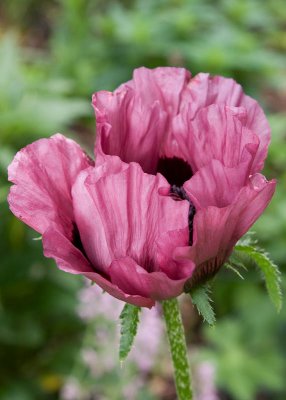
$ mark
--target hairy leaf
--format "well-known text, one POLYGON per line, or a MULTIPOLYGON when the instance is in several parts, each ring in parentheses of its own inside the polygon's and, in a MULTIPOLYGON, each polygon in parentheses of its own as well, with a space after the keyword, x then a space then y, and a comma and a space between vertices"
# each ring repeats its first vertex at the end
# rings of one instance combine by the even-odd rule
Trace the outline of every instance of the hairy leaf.
POLYGON ((137 332, 139 317, 140 308, 130 304, 125 304, 125 305, 120 315, 121 326, 120 335, 121 333, 120 339, 119 356, 120 362, 124 361, 127 357, 130 351, 135 337, 137 332))
POLYGON ((233 264, 229 262, 230 263, 225 263, 226 268, 232 271, 237 275, 243 280, 244 280, 244 277, 243 276, 238 269, 237 265, 234 266, 233 264))
POLYGON ((199 313, 203 318, 206 321, 211 325, 214 325, 215 321, 216 320, 214 311, 212 307, 211 302, 212 301, 209 296, 209 287, 206 285, 193 289, 190 293, 193 304, 196 306, 199 313))
POLYGON ((278 312, 281 310, 282 304, 282 295, 280 285, 280 272, 278 268, 275 264, 263 250, 254 247, 250 245, 244 245, 238 244, 235 248, 235 253, 241 254, 245 256, 257 266, 262 272, 265 280, 266 286, 269 296, 271 300, 275 306, 278 312))

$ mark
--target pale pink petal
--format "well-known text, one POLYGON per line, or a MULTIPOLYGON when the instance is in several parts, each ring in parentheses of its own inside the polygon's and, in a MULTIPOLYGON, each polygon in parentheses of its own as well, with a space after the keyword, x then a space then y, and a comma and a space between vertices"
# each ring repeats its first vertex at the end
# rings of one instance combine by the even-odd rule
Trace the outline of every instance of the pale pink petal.
POLYGON ((115 284, 111 283, 108 276, 105 277, 97 272, 93 268, 80 250, 75 247, 67 238, 58 231, 50 227, 43 235, 43 239, 44 255, 49 258, 53 258, 56 262, 58 267, 62 270, 74 274, 80 274, 95 282, 104 290, 118 299, 141 307, 147 307, 151 308, 155 303, 149 298, 136 295, 130 295, 125 293, 115 284))
POLYGON ((215 206, 221 208, 231 204, 241 189, 247 182, 249 178, 248 171, 246 163, 240 163, 234 168, 227 168, 219 160, 212 160, 209 164, 203 167, 194 174, 184 185, 184 189, 186 190, 187 194, 196 208, 196 210, 210 206, 215 206))
POLYGON ((235 231, 235 237, 236 241, 247 232, 260 216, 268 205, 274 195, 276 184, 276 180, 267 181, 263 175, 259 174, 251 175, 248 185, 241 190, 234 202, 233 210, 230 218, 237 218, 238 222, 235 231))
POLYGON ((196 264, 196 268, 190 280, 190 284, 195 284, 207 278, 208 279, 212 277, 226 260, 230 254, 235 243, 244 235, 263 212, 269 203, 274 193, 276 182, 274 181, 267 182, 261 175, 254 175, 249 181, 236 195, 232 202, 228 205, 222 208, 211 206, 198 210, 194 218, 194 227, 193 246, 176 248, 174 256, 177 261, 181 260, 183 263, 187 260, 191 260, 196 264))
MULTIPOLYGON (((160 174, 156 176, 145 174, 138 164, 132 163, 127 168, 118 173, 111 173, 97 180, 93 178, 97 169, 85 171, 80 175, 73 188, 73 202, 76 221, 85 250, 93 265, 96 265, 99 270, 106 271, 113 260, 128 256, 133 258, 137 263, 149 271, 153 271, 161 266, 157 261, 159 254, 159 249, 163 249, 163 245, 159 245, 160 237, 168 232, 182 230, 185 234, 180 236, 180 243, 187 244, 188 240, 187 232, 189 203, 185 201, 174 201, 170 196, 163 196, 159 194, 159 188, 169 186, 167 182, 160 174)), ((164 249, 164 255, 169 250, 164 249)), ((169 249, 171 258, 172 249, 169 249)), ((167 260, 162 256, 161 260, 167 260)))
POLYGON ((20 219, 40 233, 43 233, 52 224, 56 224, 59 230, 71 238, 73 230, 73 213, 71 195, 71 188, 79 172, 89 167, 93 163, 78 145, 73 141, 57 133, 49 139, 41 139, 29 145, 17 153, 13 161, 8 168, 9 180, 15 184, 11 188, 8 199, 11 211, 20 219))
POLYGON ((171 231, 164 234, 160 236, 156 243, 157 245, 157 263, 160 267, 160 270, 166 274, 170 278, 176 280, 183 279, 191 276, 195 268, 194 262, 190 260, 187 260, 183 263, 178 263, 173 257, 176 248, 182 246, 182 242, 188 244, 189 232, 189 228, 187 227, 184 229, 171 231))
POLYGON ((193 118, 200 109, 213 104, 221 104, 234 107, 242 107, 247 111, 245 123, 245 126, 257 135, 260 141, 259 147, 253 165, 253 172, 260 171, 263 167, 264 160, 267 154, 267 151, 270 140, 270 127, 262 109, 256 101, 250 97, 244 94, 241 86, 232 79, 219 76, 210 77, 210 75, 205 73, 200 73, 190 80, 188 85, 189 91, 185 91, 186 95, 182 102, 187 101, 191 103, 191 118, 193 118))
POLYGON ((44 233, 42 237, 43 247, 45 257, 54 258, 59 268, 64 271, 73 274, 82 274, 94 271, 92 267, 87 259, 79 248, 75 247, 65 235, 58 231, 56 226, 50 226, 44 233))
POLYGON ((213 159, 220 160, 226 167, 234 167, 243 162, 247 162, 248 174, 252 173, 253 169, 253 161, 259 146, 259 140, 257 135, 242 125, 245 114, 243 109, 219 105, 212 105, 199 110, 192 120, 192 105, 190 105, 188 111, 177 116, 173 122, 173 129, 174 139, 178 145, 178 155, 190 164, 194 173, 207 164, 213 159))
POLYGON ((96 116, 97 129, 96 150, 97 164, 103 162, 105 154, 118 155, 123 161, 128 162, 137 161, 146 173, 155 173, 160 156, 165 155, 163 145, 169 134, 171 117, 176 115, 179 109, 183 90, 185 89, 190 78, 190 73, 182 68, 158 68, 151 70, 143 67, 134 71, 133 80, 122 85, 113 93, 104 91, 96 93, 93 97, 93 104, 96 116))
POLYGON ((191 73, 184 68, 168 67, 159 67, 154 69, 150 69, 143 67, 134 70, 132 85, 130 82, 129 85, 138 93, 140 93, 142 100, 145 104, 151 104, 158 100, 160 103, 162 108, 167 112, 169 116, 173 116, 177 114, 179 110, 183 92, 186 89, 191 77, 191 73))
POLYGON ((164 300, 169 298, 176 297, 183 292, 184 284, 186 282, 186 278, 178 280, 170 279, 164 272, 148 272, 140 266, 130 257, 126 257, 113 261, 109 269, 112 283, 116 284, 125 293, 132 295, 138 295, 156 300, 164 300))
POLYGON ((140 96, 130 90, 112 93, 108 92, 99 92, 93 96, 93 104, 96 115, 97 133, 95 153, 97 166, 104 161, 105 154, 119 156, 123 161, 128 162, 136 161, 141 165, 145 172, 154 173, 158 162, 160 147, 163 140, 166 134, 166 128, 167 114, 161 109, 158 100, 150 104, 144 104, 140 96))

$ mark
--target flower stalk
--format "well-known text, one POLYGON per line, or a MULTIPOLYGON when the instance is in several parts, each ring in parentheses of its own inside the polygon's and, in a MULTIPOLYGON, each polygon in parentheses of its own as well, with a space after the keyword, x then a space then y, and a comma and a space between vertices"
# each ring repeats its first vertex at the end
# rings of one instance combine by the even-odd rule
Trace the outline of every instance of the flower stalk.
POLYGON ((178 400, 192 400, 193 398, 191 386, 190 369, 187 354, 187 350, 184 329, 180 312, 178 300, 174 298, 162 302, 164 318, 166 325, 167 333, 172 359, 174 371, 176 388, 178 400))

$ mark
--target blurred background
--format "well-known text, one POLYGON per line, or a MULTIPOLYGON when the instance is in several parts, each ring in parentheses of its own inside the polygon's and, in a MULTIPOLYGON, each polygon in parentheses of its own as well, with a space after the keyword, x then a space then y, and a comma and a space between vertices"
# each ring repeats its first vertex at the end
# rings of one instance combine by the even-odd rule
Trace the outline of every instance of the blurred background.
MULTIPOLYGON (((0 202, 0 249, 1 257, 0 282, 0 400, 7 400, 129 400, 175 400, 170 362, 165 343, 165 334, 158 309, 143 311, 140 331, 129 359, 120 367, 118 360, 118 317, 123 304, 76 277, 57 270, 54 262, 43 258, 40 241, 33 240, 37 235, 9 213, 6 199, 8 188, 6 169, 16 151, 32 141, 59 131, 75 139, 91 153, 93 144, 95 127, 93 111, 90 105, 92 92, 102 89, 112 90, 130 78, 134 67, 183 66, 195 73, 202 71, 233 77, 242 84, 246 93, 254 97, 261 103, 269 118, 273 135, 265 172, 268 178, 277 177, 278 183, 276 195, 266 212, 253 229, 259 240, 279 266, 283 274, 282 284, 285 290, 286 187, 286 9, 284 0, 121 0, 0 0, 0 167, 1 171, 0 202)), ((286 400, 286 308, 278 315, 268 298, 258 271, 247 271, 243 281, 229 270, 220 272, 213 286, 214 307, 219 321, 213 329, 202 323, 186 296, 181 300, 198 400, 286 400)))

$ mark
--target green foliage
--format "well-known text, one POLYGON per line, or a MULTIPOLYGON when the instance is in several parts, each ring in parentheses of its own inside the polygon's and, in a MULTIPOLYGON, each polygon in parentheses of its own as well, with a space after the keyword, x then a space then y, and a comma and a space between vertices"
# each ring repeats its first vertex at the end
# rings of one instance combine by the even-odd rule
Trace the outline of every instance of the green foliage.
POLYGON ((243 253, 247 255, 251 260, 253 260, 258 267, 262 271, 266 284, 269 296, 278 311, 280 311, 282 306, 282 295, 280 285, 280 272, 278 268, 273 261, 269 258, 268 254, 261 250, 258 250, 252 246, 241 245, 237 245, 235 251, 239 253, 243 253))
POLYGON ((212 300, 210 298, 209 294, 210 290, 207 284, 194 289, 190 292, 193 304, 195 305, 199 313, 203 318, 209 325, 214 325, 216 320, 214 311, 211 304, 212 300))
POLYGON ((28 66, 24 59, 24 52, 18 46, 15 35, 8 34, 0 40, 0 124, 1 128, 0 139, 0 144, 5 146, 4 150, 14 146, 19 147, 24 146, 28 142, 44 136, 48 136, 65 128, 71 125, 74 120, 87 115, 89 111, 88 101, 77 98, 68 98, 69 85, 68 81, 51 78, 46 78, 43 73, 35 63, 28 66))
POLYGON ((140 308, 126 303, 120 315, 121 326, 120 335, 119 358, 122 363, 127 357, 130 351, 134 341, 137 331, 139 319, 140 308))
MULTIPOLYGON (((257 97, 270 116, 272 139, 265 171, 267 178, 278 178, 277 191, 267 211, 254 227, 259 240, 282 269, 281 282, 285 283, 286 197, 286 123, 285 93, 286 37, 285 33, 286 9, 283 0, 264 2, 257 0, 157 0, 118 0, 59 0, 55 1, 17 0, 2 0, 0 6, 1 21, 0 44, 0 239, 1 266, 0 273, 0 358, 5 361, 0 369, 0 399, 58 399, 63 380, 68 375, 84 382, 87 398, 94 388, 94 377, 86 378, 87 370, 70 370, 74 359, 80 360, 79 348, 88 323, 81 322, 76 313, 76 295, 82 283, 77 278, 59 271, 48 261, 43 259, 40 241, 32 241, 36 235, 10 215, 5 199, 7 194, 6 167, 18 149, 36 139, 61 131, 69 136, 77 130, 79 139, 93 147, 94 121, 89 99, 95 90, 104 89, 111 90, 131 77, 132 70, 139 66, 179 65, 189 68, 193 74, 202 71, 234 77, 242 84, 246 92, 257 97), (54 379, 53 389, 44 382, 54 379)), ((245 270, 244 265, 255 265, 256 261, 244 252, 232 254, 232 266, 246 278, 243 282, 225 269, 217 276, 212 295, 218 319, 215 329, 198 330, 199 342, 206 341, 213 345, 206 354, 217 366, 219 387, 238 400, 253 400, 260 391, 263 398, 269 391, 271 399, 282 400, 286 398, 285 376, 286 352, 284 335, 286 319, 284 306, 278 318, 260 289, 252 269, 245 270)), ((128 374, 124 380, 119 372, 103 372, 95 384, 101 394, 110 400, 121 400, 123 387, 135 376, 128 374)), ((267 280, 276 306, 280 305, 276 272, 263 260, 268 276, 267 280)), ((88 334, 88 345, 96 346, 94 331, 103 326, 105 321, 103 317, 88 334)), ((99 365, 106 356, 100 347, 95 347, 99 365)), ((199 301, 207 307, 207 299, 199 301)), ((108 326, 111 336, 116 333, 108 326)))
POLYGON ((50 39, 55 72, 60 75, 72 77, 77 83, 76 91, 89 96, 91 90, 111 89, 130 78, 131 72, 134 68, 143 65, 150 67, 161 65, 182 65, 187 67, 194 73, 205 71, 233 76, 254 92, 261 87, 261 78, 271 86, 276 84, 282 76, 281 71, 284 64, 283 47, 274 37, 281 37, 283 30, 283 17, 277 22, 279 1, 275 0, 272 5, 254 0, 243 1, 235 0, 229 2, 222 0, 212 3, 208 1, 190 0, 173 0, 155 1, 151 0, 128 2, 120 1, 96 2, 87 0, 84 7, 82 1, 67 1, 61 0, 62 7, 58 9, 54 36, 50 39))
MULTIPOLYGON (((216 369, 217 383, 220 389, 230 394, 234 400, 254 400, 258 392, 263 393, 266 388, 270 399, 283 400, 285 396, 284 374, 286 350, 283 331, 281 331, 281 314, 273 313, 272 306, 259 288, 253 286, 252 282, 244 281, 239 284, 232 293, 232 312, 218 320, 215 330, 205 326, 204 332, 210 346, 203 348, 199 354, 199 359, 213 363, 216 369)), ((286 318, 285 307, 282 311, 282 318, 286 318)), ((229 300, 224 297, 224 302, 229 300)))
POLYGON ((280 286, 281 274, 278 268, 274 262, 270 259, 268 254, 262 249, 258 248, 254 245, 249 237, 246 237, 239 242, 235 247, 234 251, 226 265, 233 269, 237 273, 240 275, 239 268, 245 268, 253 264, 260 269, 262 273, 265 280, 267 290, 270 298, 279 313, 281 309, 282 305, 282 295, 280 286))

